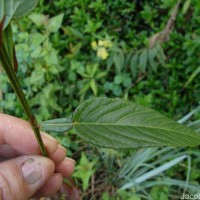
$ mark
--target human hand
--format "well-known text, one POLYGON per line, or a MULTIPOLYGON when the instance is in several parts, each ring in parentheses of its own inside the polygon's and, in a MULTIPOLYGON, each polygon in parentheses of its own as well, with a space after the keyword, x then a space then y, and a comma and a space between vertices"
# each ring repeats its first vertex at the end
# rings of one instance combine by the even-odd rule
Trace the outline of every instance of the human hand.
POLYGON ((35 195, 45 196, 53 194, 59 190, 62 184, 63 177, 67 178, 70 177, 74 170, 75 161, 70 158, 66 157, 66 150, 52 137, 46 133, 42 133, 42 138, 48 154, 48 158, 42 156, 40 152, 39 146, 36 140, 33 132, 29 123, 18 118, 3 114, 0 113, 0 200, 26 200, 35 195))

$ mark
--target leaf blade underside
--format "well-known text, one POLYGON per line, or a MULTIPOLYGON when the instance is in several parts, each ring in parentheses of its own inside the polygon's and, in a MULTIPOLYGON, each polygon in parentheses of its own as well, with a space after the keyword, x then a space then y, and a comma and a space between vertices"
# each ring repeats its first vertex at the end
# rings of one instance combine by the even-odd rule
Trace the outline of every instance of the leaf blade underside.
POLYGON ((90 99, 83 102, 79 105, 74 114, 73 119, 74 129, 80 137, 96 145, 104 147, 115 148, 128 148, 151 147, 174 146, 174 147, 181 146, 195 146, 200 144, 200 135, 189 128, 178 123, 149 108, 134 104, 125 100, 104 98, 93 98, 95 99, 90 99))

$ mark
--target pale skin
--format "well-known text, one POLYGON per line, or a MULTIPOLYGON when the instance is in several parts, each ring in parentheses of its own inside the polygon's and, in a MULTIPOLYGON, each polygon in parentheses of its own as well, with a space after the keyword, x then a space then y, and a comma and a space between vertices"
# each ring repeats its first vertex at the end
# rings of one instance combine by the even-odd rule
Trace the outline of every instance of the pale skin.
POLYGON ((75 162, 73 159, 66 157, 66 149, 62 146, 51 136, 45 133, 42 133, 42 136, 44 144, 48 153, 48 158, 43 157, 40 152, 39 147, 29 123, 25 121, 12 116, 7 115, 0 113, 0 200, 26 200, 33 196, 44 196, 53 194, 57 192, 60 188, 62 184, 63 177, 68 178, 71 176, 74 170, 75 162))

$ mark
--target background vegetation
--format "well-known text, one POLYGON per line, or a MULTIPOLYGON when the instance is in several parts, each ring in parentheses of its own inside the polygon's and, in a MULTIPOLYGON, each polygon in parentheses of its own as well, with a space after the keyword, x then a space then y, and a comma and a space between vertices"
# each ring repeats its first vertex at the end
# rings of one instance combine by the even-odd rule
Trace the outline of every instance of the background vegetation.
MULTIPOLYGON (((200 91, 199 75, 200 69, 200 7, 199 0, 187 0, 181 2, 169 39, 150 48, 150 38, 165 28, 177 2, 173 0, 145 0, 141 1, 109 0, 97 0, 93 1, 85 0, 40 0, 39 6, 28 17, 13 22, 13 28, 16 44, 16 49, 19 66, 18 76, 31 106, 39 121, 69 116, 81 100, 96 96, 121 97, 145 106, 151 107, 176 120, 183 119, 179 122, 186 123, 200 131, 200 113, 199 109, 200 91), (190 116, 185 115, 193 110, 190 116)), ((104 200, 117 199, 128 200, 151 199, 157 200, 174 199, 179 199, 183 192, 194 194, 200 190, 199 184, 200 172, 199 147, 191 149, 184 148, 178 149, 166 148, 158 149, 118 150, 98 148, 85 143, 72 132, 60 134, 52 133, 68 150, 68 155, 77 160, 77 165, 74 178, 78 187, 81 191, 83 199, 100 199, 104 200)), ((0 95, 0 111, 20 117, 25 117, 22 109, 3 72, 0 75, 1 90, 0 95)))

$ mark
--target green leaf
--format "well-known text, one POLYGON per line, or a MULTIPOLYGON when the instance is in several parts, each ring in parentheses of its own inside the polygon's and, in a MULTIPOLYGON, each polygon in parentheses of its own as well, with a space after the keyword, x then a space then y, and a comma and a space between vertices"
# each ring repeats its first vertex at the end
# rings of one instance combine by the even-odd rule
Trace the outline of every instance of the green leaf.
POLYGON ((33 22, 34 23, 38 26, 45 26, 46 25, 48 21, 48 17, 46 15, 38 13, 33 13, 29 15, 29 17, 33 22))
POLYGON ((158 60, 162 66, 165 66, 165 61, 166 59, 163 48, 162 47, 160 44, 158 44, 155 46, 157 53, 156 55, 158 60))
POLYGON ((37 4, 38 4, 39 0, 1 0, 0 3, 0 21, 2 20, 4 16, 6 16, 4 26, 4 28, 9 24, 10 20, 14 18, 18 18, 26 15, 34 9, 37 4))
POLYGON ((75 171, 73 175, 73 177, 75 177, 81 179, 82 183, 82 186, 84 191, 88 188, 89 184, 89 181, 91 177, 94 173, 95 171, 94 166, 95 162, 91 162, 89 161, 84 153, 81 154, 80 164, 75 167, 75 171))
POLYGON ((98 73, 95 77, 96 80, 102 79, 102 78, 106 77, 107 73, 108 72, 103 71, 102 72, 98 72, 98 73))
POLYGON ((47 30, 51 32, 57 32, 60 27, 61 27, 64 15, 63 13, 58 15, 54 17, 52 17, 51 20, 50 18, 47 26, 47 30))
POLYGON ((156 54, 157 54, 157 50, 155 47, 148 50, 148 59, 150 66, 155 73, 157 70, 157 64, 155 60, 156 54))
POLYGON ((61 132, 67 131, 72 129, 72 122, 71 118, 58 118, 60 119, 56 119, 45 121, 44 120, 41 124, 41 129, 45 131, 51 131, 60 133, 61 132))
POLYGON ((200 120, 196 120, 196 121, 190 123, 189 126, 190 127, 196 131, 196 132, 200 133, 200 120))
POLYGON ((200 72, 200 65, 190 76, 188 80, 185 84, 184 87, 187 87, 193 80, 200 72))
POLYGON ((125 55, 125 65, 124 63, 125 67, 128 67, 130 64, 131 58, 133 54, 134 53, 130 52, 126 54, 125 55))
POLYGON ((136 78, 137 74, 138 58, 138 54, 134 54, 131 59, 130 63, 130 67, 132 74, 133 77, 136 78))
POLYGON ((96 83, 97 82, 93 79, 91 79, 90 84, 90 86, 95 96, 97 96, 98 90, 96 83))
POLYGON ((183 14, 185 14, 190 6, 191 2, 191 0, 186 0, 183 5, 183 9, 182 10, 183 14))
POLYGON ((114 83, 117 84, 121 84, 123 80, 123 77, 120 75, 116 75, 114 78, 114 83))
POLYGON ((64 29, 68 35, 72 35, 76 37, 77 38, 81 38, 82 40, 84 36, 83 35, 79 30, 74 28, 70 26, 68 26, 65 28, 64 29))
POLYGON ((114 62, 116 67, 117 71, 118 74, 122 72, 121 71, 124 67, 124 60, 125 62, 124 54, 122 50, 120 50, 114 54, 113 59, 114 62))
POLYGON ((147 49, 144 49, 140 55, 139 60, 139 69, 143 72, 147 71, 146 70, 147 65, 148 51, 147 49))
POLYGON ((138 105, 132 103, 125 100, 104 98, 93 98, 95 99, 90 99, 81 103, 76 110, 73 117, 74 127, 75 130, 80 137, 96 145, 105 147, 118 148, 130 148, 151 147, 174 146, 195 146, 200 144, 200 135, 189 128, 178 123, 170 119, 151 109, 138 105))

